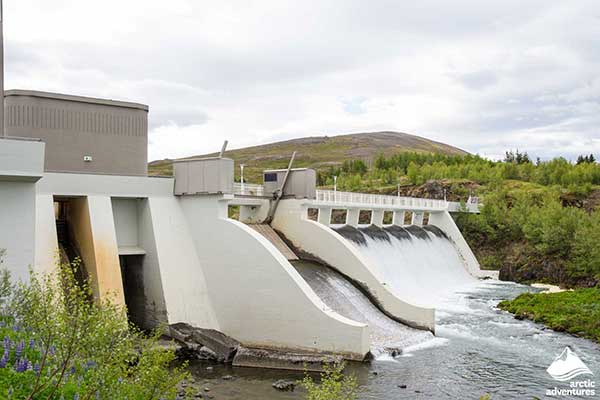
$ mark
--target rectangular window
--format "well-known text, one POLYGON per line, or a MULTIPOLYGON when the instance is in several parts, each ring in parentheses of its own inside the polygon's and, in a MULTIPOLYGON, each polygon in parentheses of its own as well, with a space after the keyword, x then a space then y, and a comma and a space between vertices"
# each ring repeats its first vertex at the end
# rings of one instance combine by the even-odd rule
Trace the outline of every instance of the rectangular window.
POLYGON ((277 174, 275 173, 265 173, 264 176, 264 182, 277 182, 277 174))

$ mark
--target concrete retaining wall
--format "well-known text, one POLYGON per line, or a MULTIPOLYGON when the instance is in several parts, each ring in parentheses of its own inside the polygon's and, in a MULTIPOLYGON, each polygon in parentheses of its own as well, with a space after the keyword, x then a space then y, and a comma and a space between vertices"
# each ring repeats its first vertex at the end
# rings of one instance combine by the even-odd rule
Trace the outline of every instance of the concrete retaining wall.
POLYGON ((394 293, 392 288, 385 285, 383 278, 379 276, 377 270, 344 238, 328 227, 306 218, 306 210, 302 200, 290 200, 281 200, 273 222, 273 227, 283 233, 297 247, 316 256, 349 277, 362 284, 379 303, 386 312, 412 326, 433 331, 435 326, 434 309, 418 307, 405 302, 400 299, 401 294, 394 293))
POLYGON ((179 202, 189 222, 190 231, 195 243, 200 262, 206 274, 210 296, 221 331, 250 347, 292 349, 343 354, 350 359, 362 359, 369 350, 370 344, 368 326, 348 319, 332 311, 321 301, 288 261, 283 257, 269 241, 244 224, 227 218, 228 197, 210 196, 187 196, 180 198, 179 202))
POLYGON ((429 217, 429 224, 436 226, 444 231, 454 244, 458 252, 463 259, 468 272, 473 276, 478 278, 485 277, 497 278, 498 271, 486 271, 480 269, 480 265, 474 254, 448 211, 444 211, 442 212, 432 212, 429 217))

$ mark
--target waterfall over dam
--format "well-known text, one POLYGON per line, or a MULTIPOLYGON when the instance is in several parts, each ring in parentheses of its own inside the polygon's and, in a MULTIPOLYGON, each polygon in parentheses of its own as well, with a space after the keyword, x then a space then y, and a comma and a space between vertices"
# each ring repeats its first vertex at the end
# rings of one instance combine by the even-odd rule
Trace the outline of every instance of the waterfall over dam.
POLYGON ((436 307, 442 299, 451 293, 474 284, 477 280, 471 276, 465 268, 464 262, 453 244, 440 229, 432 225, 421 227, 413 225, 404 227, 398 226, 379 227, 372 225, 358 228, 346 225, 333 228, 340 234, 350 241, 378 269, 386 283, 404 300, 420 306, 436 307))
POLYGON ((343 275, 330 268, 316 263, 305 261, 294 261, 293 264, 296 269, 324 303, 339 314, 358 322, 368 324, 371 341, 371 352, 376 357, 386 354, 396 355, 401 353, 403 349, 433 339, 433 333, 409 327, 390 318, 375 306, 368 297, 343 275))

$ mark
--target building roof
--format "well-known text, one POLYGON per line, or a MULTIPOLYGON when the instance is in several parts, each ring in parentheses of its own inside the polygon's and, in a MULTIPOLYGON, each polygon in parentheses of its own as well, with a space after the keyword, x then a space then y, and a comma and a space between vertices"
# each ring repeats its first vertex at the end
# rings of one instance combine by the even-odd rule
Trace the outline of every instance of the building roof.
MULTIPOLYGON (((286 172, 287 170, 287 168, 283 168, 285 169, 274 169, 264 170, 263 173, 269 173, 282 172, 286 172)), ((291 171, 304 171, 310 169, 308 168, 292 168, 291 171)))
POLYGON ((13 89, 5 91, 5 97, 14 96, 24 96, 58 100, 92 104, 137 109, 148 111, 149 107, 146 105, 138 103, 129 102, 80 96, 55 93, 30 90, 13 89))

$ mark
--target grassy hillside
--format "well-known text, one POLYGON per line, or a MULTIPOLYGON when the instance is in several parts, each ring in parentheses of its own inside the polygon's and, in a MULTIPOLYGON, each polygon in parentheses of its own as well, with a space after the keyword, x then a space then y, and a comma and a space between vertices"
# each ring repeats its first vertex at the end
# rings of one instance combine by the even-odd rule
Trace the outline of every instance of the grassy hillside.
MULTIPOLYGON (((380 153, 389 156, 402 152, 432 153, 448 155, 466 155, 465 151, 448 145, 405 133, 393 132, 375 132, 344 135, 329 137, 325 136, 296 139, 240 149, 227 151, 226 156, 234 159, 236 163, 236 180, 239 173, 238 165, 242 163, 246 165, 244 174, 247 181, 259 183, 261 179, 261 173, 263 169, 286 167, 292 152, 297 151, 295 167, 309 167, 320 169, 341 165, 343 161, 351 159, 362 159, 368 163, 376 158, 380 153)), ((172 160, 159 160, 149 163, 149 175, 172 175, 172 160)))

